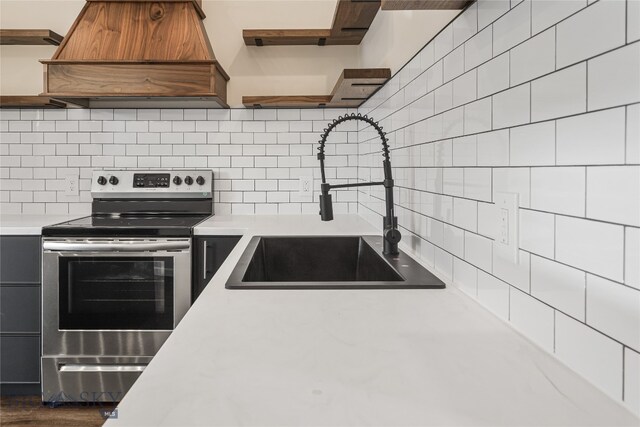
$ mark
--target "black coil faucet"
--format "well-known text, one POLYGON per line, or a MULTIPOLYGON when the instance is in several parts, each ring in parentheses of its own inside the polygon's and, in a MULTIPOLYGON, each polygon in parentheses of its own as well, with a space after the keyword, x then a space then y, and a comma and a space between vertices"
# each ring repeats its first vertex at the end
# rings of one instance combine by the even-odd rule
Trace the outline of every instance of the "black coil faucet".
POLYGON ((319 198, 320 204, 320 213, 322 221, 328 221, 333 220, 332 197, 328 192, 332 189, 381 185, 385 187, 385 196, 386 214, 383 220, 383 253, 387 255, 398 255, 398 244, 401 239, 401 235, 397 225, 397 218, 394 214, 393 192, 394 180, 393 182, 389 153, 388 140, 380 125, 372 119, 364 115, 352 113, 351 115, 340 116, 331 122, 327 128, 323 130, 319 144, 317 157, 320 162, 322 183, 321 184, 321 194, 319 198), (325 158, 325 154, 324 150, 327 137, 333 131, 337 125, 350 120, 356 120, 365 122, 372 126, 377 132, 382 142, 383 150, 383 157, 384 181, 380 182, 372 182, 331 185, 326 182, 324 163, 325 158))

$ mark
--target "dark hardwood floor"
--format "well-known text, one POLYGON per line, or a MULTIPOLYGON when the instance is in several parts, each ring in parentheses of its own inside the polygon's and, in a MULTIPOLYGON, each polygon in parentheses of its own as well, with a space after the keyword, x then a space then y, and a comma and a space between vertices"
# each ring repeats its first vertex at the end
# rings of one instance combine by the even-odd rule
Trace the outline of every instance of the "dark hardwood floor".
POLYGON ((65 405, 54 408, 42 405, 40 396, 11 396, 11 397, 0 397, 0 426, 4 427, 13 426, 38 426, 47 427, 52 426, 75 427, 87 427, 102 426, 105 420, 101 414, 100 409, 113 409, 114 404, 105 404, 65 405))

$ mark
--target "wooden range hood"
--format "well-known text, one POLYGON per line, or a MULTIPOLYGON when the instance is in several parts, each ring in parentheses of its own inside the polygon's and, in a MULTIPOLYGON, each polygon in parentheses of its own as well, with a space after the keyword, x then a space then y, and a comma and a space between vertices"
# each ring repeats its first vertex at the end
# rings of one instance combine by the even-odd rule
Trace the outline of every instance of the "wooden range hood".
POLYGON ((158 108, 163 107, 186 108, 228 108, 226 101, 226 87, 229 77, 216 59, 201 20, 205 17, 201 7, 201 0, 87 0, 86 4, 51 60, 44 60, 44 96, 88 101, 89 107, 114 108, 158 108))

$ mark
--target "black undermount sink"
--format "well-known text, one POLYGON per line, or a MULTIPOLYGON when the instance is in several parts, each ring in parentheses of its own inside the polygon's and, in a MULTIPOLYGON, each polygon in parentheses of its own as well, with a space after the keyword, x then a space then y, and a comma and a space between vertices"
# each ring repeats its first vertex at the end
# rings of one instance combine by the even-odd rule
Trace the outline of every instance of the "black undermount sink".
POLYGON ((250 242, 225 286, 231 289, 395 289, 444 288, 445 284, 406 254, 400 251, 399 255, 382 255, 382 238, 375 236, 317 236, 273 237, 255 236, 250 242))

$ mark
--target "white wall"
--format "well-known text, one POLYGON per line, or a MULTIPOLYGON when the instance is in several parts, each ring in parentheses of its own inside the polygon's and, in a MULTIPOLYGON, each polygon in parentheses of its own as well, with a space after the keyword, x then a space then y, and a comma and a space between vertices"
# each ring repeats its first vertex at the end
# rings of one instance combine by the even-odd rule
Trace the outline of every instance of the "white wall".
MULTIPOLYGON (((329 94, 342 70, 348 68, 386 66, 396 71, 441 28, 455 16, 458 11, 379 12, 361 46, 330 46, 252 47, 244 46, 241 30, 251 28, 329 28, 332 23, 336 0, 204 0, 203 8, 207 16, 204 23, 216 56, 231 78, 228 87, 228 104, 239 107, 243 95, 318 95, 329 94)), ((64 36, 84 4, 85 0, 0 0, 0 28, 49 28, 64 36)), ((15 46, 1 46, 0 51, 0 93, 5 94, 28 95, 42 93, 42 66, 37 60, 51 58, 55 47, 15 46)))
MULTIPOLYGON (((359 111, 380 120, 391 141, 393 169, 397 185, 398 215, 404 242, 448 282, 464 291, 614 398, 640 414, 640 146, 640 3, 636 0, 602 0, 588 4, 586 0, 480 0, 448 26, 359 111), (519 263, 511 261, 497 254, 496 227, 498 214, 494 203, 497 191, 519 194, 519 263)), ((382 180, 380 144, 370 128, 360 130, 359 175, 360 180, 382 180)), ((379 226, 384 209, 383 189, 364 187, 359 196, 360 214, 379 226)))

